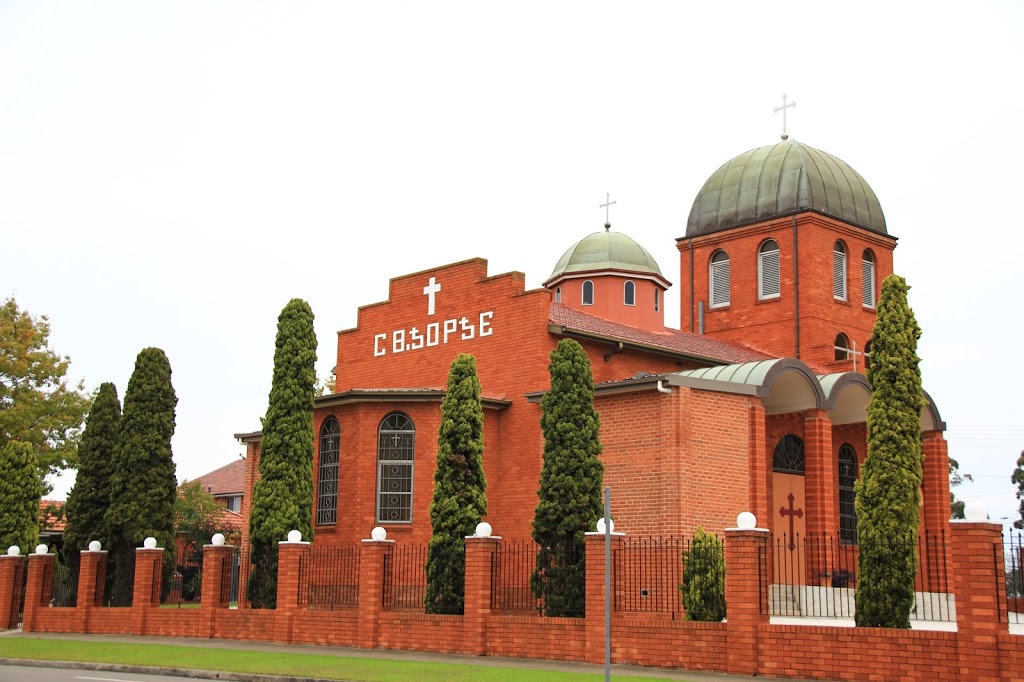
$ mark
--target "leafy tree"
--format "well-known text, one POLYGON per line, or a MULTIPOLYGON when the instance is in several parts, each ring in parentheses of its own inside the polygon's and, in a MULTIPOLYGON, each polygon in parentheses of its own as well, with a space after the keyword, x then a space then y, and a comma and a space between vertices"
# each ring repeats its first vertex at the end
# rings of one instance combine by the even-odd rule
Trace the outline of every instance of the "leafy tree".
POLYGON ((300 530, 304 539, 311 540, 313 535, 312 516, 313 404, 317 380, 315 369, 317 343, 313 323, 314 317, 309 305, 301 299, 292 299, 281 312, 278 321, 273 377, 267 413, 264 420, 258 480, 255 484, 250 522, 250 535, 253 567, 247 590, 250 602, 254 608, 274 608, 276 604, 276 563, 262 559, 293 529, 300 530))
POLYGON ((901 277, 891 275, 883 281, 872 338, 872 361, 867 377, 872 386, 872 394, 867 409, 868 452, 861 478, 856 485, 855 507, 858 520, 859 574, 855 619, 858 626, 910 628, 909 614, 914 603, 914 585, 918 562, 916 550, 923 459, 920 435, 920 412, 924 405, 917 345, 921 331, 907 302, 908 286, 901 277))
POLYGON ((584 533, 593 528, 602 511, 601 493, 603 466, 599 458, 602 450, 599 438, 600 418, 593 405, 594 391, 590 361, 582 346, 575 340, 563 338, 551 354, 549 368, 552 385, 541 401, 541 425, 545 440, 538 503, 535 512, 532 535, 540 547, 534 572, 531 578, 531 587, 535 596, 543 599, 548 616, 583 616, 585 607, 585 556, 584 533))
POLYGON ((1023 449, 1016 462, 1016 467, 1010 479, 1017 487, 1016 497, 1020 500, 1019 511, 1020 519, 1014 521, 1014 527, 1018 529, 1024 529, 1024 451, 1023 449))
POLYGON ((726 618, 724 545, 715 535, 706 533, 699 525, 690 544, 683 552, 683 581, 680 585, 686 620, 718 622, 726 618))
POLYGON ((960 474, 958 461, 949 456, 948 460, 949 466, 949 479, 951 510, 951 518, 956 519, 964 519, 965 502, 961 500, 957 500, 954 489, 959 486, 965 481, 973 481, 972 474, 960 474))
POLYGON ((123 414, 120 421, 110 480, 110 506, 104 517, 111 563, 124 561, 149 536, 155 537, 159 546, 164 548, 164 584, 168 585, 175 563, 174 524, 174 506, 177 488, 171 443, 175 427, 175 411, 177 400, 171 381, 171 367, 165 354, 160 348, 144 348, 138 355, 125 395, 123 414))
POLYGON ((78 453, 79 465, 75 484, 70 492, 65 506, 66 526, 63 536, 64 544, 64 561, 69 566, 78 567, 79 552, 87 547, 92 540, 100 540, 105 546, 108 541, 104 528, 104 516, 111 502, 111 479, 121 416, 121 406, 115 385, 109 382, 101 384, 87 418, 78 453))
POLYGON ((8 546, 17 545, 26 555, 38 539, 40 503, 43 487, 38 468, 38 463, 32 444, 15 441, 9 441, 0 452, 0 546, 5 551, 8 546))
POLYGON ((174 521, 175 535, 183 544, 187 553, 199 553, 205 544, 209 544, 214 534, 221 533, 228 537, 238 534, 223 521, 224 506, 216 501, 213 495, 203 489, 202 483, 198 480, 180 484, 174 507, 174 521))
POLYGON ((428 547, 426 605, 427 613, 462 614, 464 609, 465 579, 465 537, 471 535, 487 510, 486 483, 483 467, 483 414, 480 383, 477 376, 475 357, 461 353, 450 366, 446 394, 441 406, 441 423, 439 429, 437 463, 434 478, 435 484, 430 511, 433 533, 428 547))
POLYGON ((49 348, 50 325, 47 316, 34 317, 19 308, 13 297, 0 302, 0 449, 13 440, 29 443, 34 449, 43 476, 74 465, 81 424, 90 405, 81 383, 70 388, 66 378, 70 358, 58 355, 49 348))

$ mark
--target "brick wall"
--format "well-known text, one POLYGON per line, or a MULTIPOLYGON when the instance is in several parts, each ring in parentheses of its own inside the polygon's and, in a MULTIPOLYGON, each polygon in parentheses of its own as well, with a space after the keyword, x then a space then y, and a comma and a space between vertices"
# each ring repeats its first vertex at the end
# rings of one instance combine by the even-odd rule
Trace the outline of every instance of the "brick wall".
MULTIPOLYGON (((667 619, 668 614, 612 615, 612 661, 618 663, 742 674, 819 679, 1008 682, 1019 679, 1024 659, 1024 637, 1007 633, 1006 603, 996 588, 1002 584, 1000 526, 987 523, 956 523, 952 529, 954 587, 957 595, 957 632, 770 624, 763 598, 767 573, 763 551, 767 531, 726 530, 728 621, 717 623, 696 623, 667 619)), ((360 572, 360 606, 329 611, 306 609, 298 601, 275 610, 230 609, 219 599, 205 600, 200 610, 165 608, 145 603, 153 588, 145 579, 136 581, 135 607, 99 608, 82 601, 74 608, 45 607, 44 567, 54 556, 29 556, 29 589, 25 602, 36 612, 26 620, 25 631, 112 633, 235 639, 600 662, 603 657, 603 536, 588 536, 587 616, 579 619, 500 615, 489 613, 489 555, 503 540, 469 540, 467 580, 477 612, 468 617, 381 610, 382 573, 374 568, 392 544, 374 543, 360 555, 367 563, 360 572), (369 611, 377 625, 367 640, 364 615, 369 611), (88 620, 80 614, 93 610, 88 620)), ((295 575, 305 545, 294 545, 281 552, 283 576, 295 575)), ((0 584, 0 599, 10 598, 14 585, 0 584)), ((207 547, 208 560, 231 549, 207 547)), ((302 590, 288 576, 283 591, 302 590)), ((282 593, 277 603, 289 604, 282 593)), ((211 584, 203 592, 217 592, 211 584)), ((82 564, 95 563, 95 555, 82 564)))
POLYGON ((699 301, 705 302, 705 333, 715 338, 743 344, 777 357, 797 357, 821 373, 852 370, 852 360, 837 362, 833 348, 836 335, 842 332, 860 349, 864 348, 874 323, 875 310, 862 305, 861 267, 862 255, 868 249, 874 254, 876 299, 883 279, 893 272, 892 254, 896 240, 808 211, 796 216, 796 243, 794 239, 793 218, 780 218, 749 226, 679 241, 681 320, 682 328, 697 331, 699 301), (780 296, 758 301, 758 249, 766 239, 776 240, 780 253, 780 296), (728 252, 730 265, 730 304, 712 310, 708 292, 710 259, 719 248, 728 252), (843 241, 847 250, 847 300, 839 301, 833 296, 833 247, 837 240, 843 241), (798 253, 799 269, 794 269, 794 253, 798 253), (795 327, 799 320, 799 344, 795 327))

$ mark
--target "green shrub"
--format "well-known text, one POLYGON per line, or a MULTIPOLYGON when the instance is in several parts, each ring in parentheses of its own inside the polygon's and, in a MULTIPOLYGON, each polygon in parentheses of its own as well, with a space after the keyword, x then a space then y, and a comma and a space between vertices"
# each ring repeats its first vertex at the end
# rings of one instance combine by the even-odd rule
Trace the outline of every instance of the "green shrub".
POLYGON ((680 586, 685 612, 685 619, 691 621, 707 621, 718 622, 726 617, 724 544, 716 535, 706 533, 699 525, 690 544, 683 552, 683 581, 680 586))

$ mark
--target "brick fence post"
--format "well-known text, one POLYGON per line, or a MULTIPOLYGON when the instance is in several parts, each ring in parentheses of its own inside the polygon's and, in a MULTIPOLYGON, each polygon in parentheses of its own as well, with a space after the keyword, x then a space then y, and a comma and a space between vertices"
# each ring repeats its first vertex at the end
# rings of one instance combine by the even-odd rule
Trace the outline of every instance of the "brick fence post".
POLYGON ((107 556, 107 550, 81 550, 80 555, 78 590, 76 608, 79 620, 79 630, 84 633, 88 633, 92 614, 95 609, 102 606, 103 601, 106 576, 107 556))
POLYGON ((147 615, 151 609, 159 607, 161 601, 162 573, 164 552, 164 548, 135 548, 135 566, 133 582, 132 625, 134 634, 141 635, 145 634, 147 615))
POLYGON ((52 597, 53 572, 56 555, 51 553, 43 554, 34 553, 28 556, 28 568, 23 619, 23 632, 36 631, 39 611, 48 607, 52 597))
MULTIPOLYGON (((599 664, 603 664, 605 660, 605 534, 600 532, 586 532, 585 537, 585 558, 586 575, 585 598, 585 662, 599 664)), ((612 560, 617 549, 621 547, 625 537, 623 533, 612 532, 610 537, 612 560)), ((611 573, 614 600, 614 572, 611 573)))
POLYGON ((960 679, 1000 681, 1000 661, 998 646, 998 634, 1008 632, 1001 526, 996 523, 973 521, 952 521, 951 526, 951 544, 952 572, 957 623, 960 679))
POLYGON ((304 592, 310 552, 310 543, 303 541, 289 541, 278 542, 278 569, 276 590, 275 641, 288 644, 292 639, 292 627, 295 612, 307 602, 304 592))
POLYGON ((760 528, 725 529, 726 601, 727 608, 726 629, 727 642, 726 671, 732 674, 755 675, 759 674, 758 645, 758 630, 770 620, 767 607, 769 546, 769 530, 760 528))
POLYGON ((0 559, 0 629, 13 629, 17 628, 20 605, 22 583, 25 567, 25 557, 19 556, 2 555, 0 559))
POLYGON ((467 536, 465 540, 465 593, 464 608, 465 638, 467 647, 472 655, 485 656, 487 652, 486 628, 491 613, 492 579, 492 560, 501 542, 501 538, 496 536, 485 537, 467 536))
POLYGON ((209 544, 203 546, 203 564, 200 597, 200 608, 201 636, 211 638, 216 635, 216 616, 218 611, 226 611, 230 606, 230 596, 233 567, 236 547, 228 545, 217 545, 209 544))
POLYGON ((362 648, 376 648, 378 640, 378 620, 383 609, 384 565, 394 548, 394 540, 367 540, 362 540, 359 562, 358 629, 356 645, 362 648))

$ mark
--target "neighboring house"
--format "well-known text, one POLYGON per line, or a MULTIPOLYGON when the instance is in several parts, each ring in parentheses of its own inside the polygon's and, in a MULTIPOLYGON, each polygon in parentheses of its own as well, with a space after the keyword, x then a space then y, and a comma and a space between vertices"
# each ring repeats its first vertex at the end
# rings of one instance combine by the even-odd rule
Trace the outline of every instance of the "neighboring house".
POLYGON ((200 483, 202 488, 211 494, 217 502, 224 506, 225 510, 221 515, 221 524, 225 532, 242 532, 243 527, 247 526, 247 519, 241 515, 244 485, 245 459, 238 459, 220 468, 194 479, 200 483))
POLYGON ((64 514, 65 501, 49 500, 44 499, 40 501, 39 543, 48 545, 52 549, 58 549, 62 544, 63 535, 66 525, 66 520, 64 514))
POLYGON ((229 511, 241 514, 244 491, 245 459, 237 459, 231 463, 197 478, 204 490, 208 492, 229 511))

